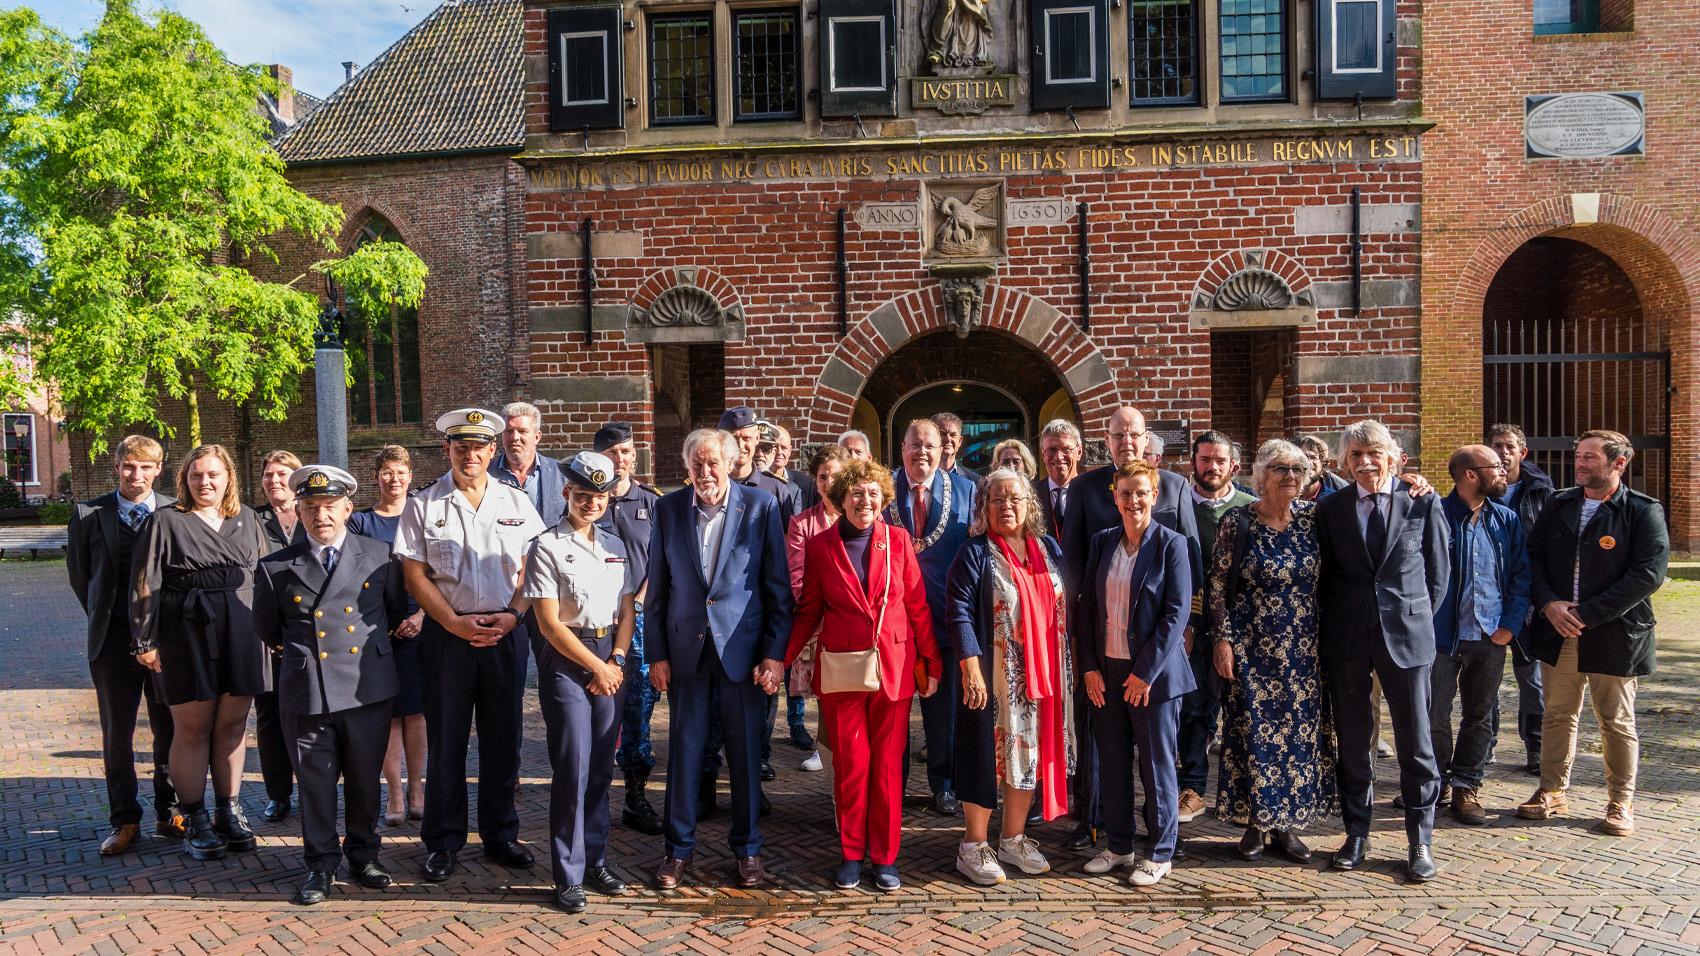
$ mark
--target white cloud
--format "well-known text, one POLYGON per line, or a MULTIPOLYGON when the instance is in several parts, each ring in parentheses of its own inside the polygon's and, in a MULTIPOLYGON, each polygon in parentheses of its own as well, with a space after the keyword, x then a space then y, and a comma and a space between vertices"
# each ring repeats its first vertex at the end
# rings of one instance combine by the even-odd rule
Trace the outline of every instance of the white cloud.
MULTIPOLYGON (((138 9, 169 8, 199 23, 231 60, 244 63, 280 63, 292 69, 296 87, 319 97, 327 96, 344 80, 343 60, 366 65, 438 5, 438 0, 200 0, 140 0, 138 9)), ((94 25, 104 9, 104 0, 36 0, 30 4, 50 23, 73 34, 94 25)))

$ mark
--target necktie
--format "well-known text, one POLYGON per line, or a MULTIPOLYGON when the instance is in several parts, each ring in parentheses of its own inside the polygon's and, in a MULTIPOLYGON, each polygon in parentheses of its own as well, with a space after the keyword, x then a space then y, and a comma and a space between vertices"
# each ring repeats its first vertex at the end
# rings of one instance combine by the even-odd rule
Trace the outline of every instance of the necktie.
POLYGON ((327 575, 331 574, 334 570, 337 559, 337 549, 334 547, 326 547, 322 553, 322 563, 327 575))
POLYGON ((1063 513, 1063 491, 1059 488, 1053 488, 1051 492, 1052 502, 1052 512, 1056 523, 1060 524, 1063 513))
POLYGON ((1367 496, 1372 506, 1367 520, 1365 540, 1370 556, 1375 564, 1379 565, 1386 549, 1386 522, 1381 512, 1381 500, 1385 494, 1378 492, 1367 496))
POLYGON ((912 487, 913 500, 912 513, 914 526, 911 532, 918 535, 922 534, 927 526, 929 514, 923 486, 918 484, 912 487))
POLYGON ((131 509, 129 520, 129 525, 132 531, 139 531, 142 525, 149 516, 151 512, 149 508, 146 504, 140 504, 131 509))

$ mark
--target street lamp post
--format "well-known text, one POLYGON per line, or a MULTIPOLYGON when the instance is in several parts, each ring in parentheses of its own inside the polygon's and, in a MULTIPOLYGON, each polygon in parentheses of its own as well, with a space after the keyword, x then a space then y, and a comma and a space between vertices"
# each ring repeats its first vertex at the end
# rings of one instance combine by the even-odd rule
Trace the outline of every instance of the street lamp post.
POLYGON ((318 463, 332 465, 346 470, 348 461, 347 431, 346 356, 343 346, 345 326, 344 316, 337 307, 337 288, 327 276, 327 303, 320 315, 315 337, 315 374, 318 439, 318 463))

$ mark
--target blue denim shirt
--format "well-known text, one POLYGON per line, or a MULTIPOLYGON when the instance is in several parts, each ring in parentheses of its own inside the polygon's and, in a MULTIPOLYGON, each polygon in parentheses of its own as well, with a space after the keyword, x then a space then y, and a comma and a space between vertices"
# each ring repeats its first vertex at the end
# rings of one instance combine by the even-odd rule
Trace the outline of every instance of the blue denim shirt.
POLYGON ((1434 617, 1437 652, 1453 654, 1465 630, 1489 633, 1503 627, 1512 634, 1514 642, 1520 641, 1530 606, 1530 570, 1524 530, 1516 512, 1491 500, 1483 505, 1479 519, 1480 529, 1495 555, 1494 577, 1500 599, 1497 620, 1488 619, 1492 627, 1480 622, 1462 629, 1460 608, 1466 588, 1477 575, 1465 544, 1464 524, 1471 516, 1471 509, 1453 491, 1442 502, 1442 508, 1451 529, 1451 567, 1446 594, 1434 617))
POLYGON ((1459 641, 1479 640, 1498 629, 1503 606, 1503 597, 1500 586, 1500 558, 1480 516, 1464 518, 1461 527, 1463 567, 1459 571, 1468 577, 1460 587, 1457 623, 1457 637, 1459 641))

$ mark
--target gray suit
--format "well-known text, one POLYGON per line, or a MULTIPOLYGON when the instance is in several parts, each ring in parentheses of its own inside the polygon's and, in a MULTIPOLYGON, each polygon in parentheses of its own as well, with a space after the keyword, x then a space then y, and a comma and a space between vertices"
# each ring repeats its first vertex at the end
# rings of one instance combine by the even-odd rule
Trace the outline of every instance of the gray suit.
MULTIPOLYGON (((134 735, 139 707, 145 699, 153 741, 155 815, 162 820, 173 814, 176 796, 169 779, 168 759, 175 730, 169 709, 155 689, 150 674, 130 653, 129 598, 134 582, 134 546, 137 534, 121 525, 117 492, 76 504, 68 531, 67 568, 70 584, 87 616, 87 655, 101 723, 103 764, 108 793, 110 823, 114 827, 139 823, 141 816, 134 756, 134 735)), ((155 507, 167 507, 176 499, 156 493, 155 507)))
POLYGON ((1336 717, 1339 742, 1337 779, 1348 836, 1369 836, 1373 775, 1371 691, 1372 676, 1379 677, 1389 708, 1398 758, 1409 843, 1430 845, 1440 785, 1429 728, 1430 675, 1436 652, 1432 615, 1446 593, 1450 567, 1448 526, 1436 494, 1412 500, 1407 483, 1395 479, 1387 504, 1385 550, 1378 560, 1371 557, 1360 521, 1357 485, 1352 485, 1323 499, 1315 509, 1321 561, 1317 595, 1320 614, 1319 648, 1336 717))
POLYGON ((304 848, 309 869, 334 870, 342 855, 336 836, 337 780, 343 778, 347 837, 345 846, 350 865, 357 868, 376 859, 380 842, 375 829, 380 796, 379 781, 388 741, 392 699, 401 689, 391 654, 390 631, 406 617, 407 606, 399 569, 384 542, 350 533, 345 538, 333 572, 328 576, 305 539, 262 559, 256 579, 254 620, 256 635, 282 657, 276 694, 299 785, 304 848))

